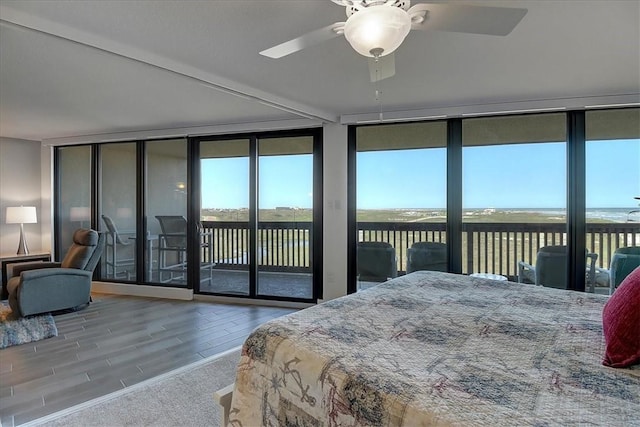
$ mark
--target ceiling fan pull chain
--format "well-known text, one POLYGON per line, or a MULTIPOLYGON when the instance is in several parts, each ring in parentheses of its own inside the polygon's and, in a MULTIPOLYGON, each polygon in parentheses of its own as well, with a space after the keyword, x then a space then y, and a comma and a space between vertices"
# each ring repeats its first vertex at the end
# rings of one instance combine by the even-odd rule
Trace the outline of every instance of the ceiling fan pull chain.
MULTIPOLYGON (((377 66, 376 68, 376 82, 375 96, 376 100, 378 103, 379 116, 379 120, 382 121, 383 119, 382 107, 381 102, 381 92, 379 88, 379 80, 380 82, 379 75, 379 70, 377 66)), ((377 63, 377 58, 376 61, 377 63)))

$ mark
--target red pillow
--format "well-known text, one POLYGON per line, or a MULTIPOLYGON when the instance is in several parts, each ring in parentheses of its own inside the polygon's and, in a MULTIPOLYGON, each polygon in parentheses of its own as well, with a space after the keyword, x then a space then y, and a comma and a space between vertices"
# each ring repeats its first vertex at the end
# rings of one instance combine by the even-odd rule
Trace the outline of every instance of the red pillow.
POLYGON ((638 267, 625 278, 605 305, 603 311, 603 328, 606 344, 605 354, 603 364, 610 367, 619 368, 627 367, 640 362, 640 267, 638 267))

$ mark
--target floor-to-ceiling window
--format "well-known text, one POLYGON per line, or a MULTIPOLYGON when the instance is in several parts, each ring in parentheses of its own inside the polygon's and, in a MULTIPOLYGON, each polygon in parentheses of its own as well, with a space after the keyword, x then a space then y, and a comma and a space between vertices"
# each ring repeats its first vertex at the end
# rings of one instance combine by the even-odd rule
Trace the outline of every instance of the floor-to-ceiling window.
POLYGON ((64 252, 70 243, 73 228, 94 227, 107 234, 107 242, 99 275, 104 280, 193 288, 195 292, 259 298, 313 301, 322 297, 321 279, 322 211, 322 142, 320 129, 207 137, 106 143, 56 149, 56 234, 58 248, 64 252))
MULTIPOLYGON (((449 271, 555 287, 606 293, 615 253, 640 251, 640 114, 637 108, 613 109, 447 119, 447 186, 446 239, 449 250, 449 271)), ((363 233, 361 208, 367 194, 380 205, 400 196, 402 192, 385 190, 392 167, 391 155, 384 157, 383 167, 366 173, 362 168, 365 153, 361 146, 365 130, 370 129, 378 138, 382 129, 395 127, 398 132, 415 124, 405 124, 353 126, 349 131, 349 182, 358 189, 349 193, 350 228, 356 237, 350 246, 350 281, 358 276, 356 243, 363 240, 391 242, 399 227, 407 227, 406 220, 397 218, 397 212, 389 212, 375 222, 387 221, 370 234, 363 233), (360 194, 369 185, 370 193, 360 194)), ((430 187, 423 180, 416 184, 405 170, 402 187, 410 180, 416 195, 430 187)), ((434 172, 434 166, 424 163, 424 168, 434 172)), ((402 274, 402 261, 398 260, 398 274, 402 274)), ((392 245, 397 252, 407 245, 392 245)))
POLYGON ((57 184, 55 216, 56 220, 55 240, 56 244, 56 257, 61 260, 72 243, 73 232, 78 228, 91 228, 91 208, 92 204, 91 195, 92 191, 91 158, 91 146, 72 146, 58 148, 56 154, 57 184))
POLYGON ((588 251, 597 254, 594 288, 595 292, 607 294, 614 289, 635 266, 640 265, 640 108, 631 109, 601 110, 588 111, 585 118, 586 136, 586 244, 588 251))
POLYGON ((136 178, 137 168, 135 143, 119 143, 117 144, 103 144, 99 146, 100 176, 99 206, 100 214, 98 225, 98 229, 106 233, 106 241, 105 248, 101 261, 101 278, 136 281, 136 178))
POLYGON ((355 145, 356 153, 356 263, 357 289, 363 289, 401 274, 418 270, 448 271, 446 222, 447 214, 447 155, 446 122, 366 126, 357 128, 355 145))
POLYGON ((566 152, 566 119, 563 113, 467 119, 462 121, 462 197, 463 201, 462 272, 468 274, 495 274, 514 280, 520 279, 529 284, 547 280, 545 285, 566 288, 566 272, 557 269, 553 262, 552 273, 547 274, 544 266, 536 272, 538 251, 552 251, 560 265, 566 262, 567 157, 566 152))

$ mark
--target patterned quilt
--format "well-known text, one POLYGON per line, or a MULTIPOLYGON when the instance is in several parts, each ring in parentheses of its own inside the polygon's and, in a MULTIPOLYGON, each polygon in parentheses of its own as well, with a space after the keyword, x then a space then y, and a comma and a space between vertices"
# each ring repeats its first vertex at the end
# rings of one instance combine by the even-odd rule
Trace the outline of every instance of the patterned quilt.
POLYGON ((607 368, 600 363, 605 349, 600 316, 607 296, 581 293, 437 272, 415 272, 358 293, 324 303, 269 322, 255 330, 245 342, 238 368, 229 421, 230 426, 407 426, 433 425, 504 426, 564 426, 581 425, 640 426, 640 366, 624 369, 607 368))

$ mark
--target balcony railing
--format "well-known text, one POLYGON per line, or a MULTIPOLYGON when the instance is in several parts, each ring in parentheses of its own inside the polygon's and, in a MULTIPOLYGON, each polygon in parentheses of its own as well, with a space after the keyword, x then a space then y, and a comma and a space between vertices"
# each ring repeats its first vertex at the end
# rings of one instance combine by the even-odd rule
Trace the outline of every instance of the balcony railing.
MULTIPOLYGON (((311 267, 309 249, 311 245, 311 222, 284 222, 273 221, 269 222, 259 222, 257 240, 259 269, 265 271, 281 271, 311 273, 311 267)), ((247 222, 237 221, 203 221, 204 230, 213 232, 213 260, 218 268, 245 269, 249 267, 249 226, 247 222)))
MULTIPOLYGON (((500 274, 516 280, 518 260, 534 264, 537 252, 542 246, 566 244, 566 225, 562 223, 478 223, 466 222, 462 225, 463 273, 485 272, 500 274)), ((309 249, 311 245, 311 222, 259 222, 257 239, 259 268, 265 270, 295 272, 311 272, 309 249)), ((390 243, 396 250, 398 272, 406 272, 406 251, 415 241, 447 242, 446 223, 358 222, 358 241, 381 241, 390 243)), ((249 262, 249 230, 247 222, 229 222, 207 221, 202 225, 213 233, 213 255, 217 268, 246 269, 249 262)), ((588 251, 598 254, 597 267, 608 268, 615 248, 640 245, 640 223, 588 223, 586 227, 586 243, 588 251)))

